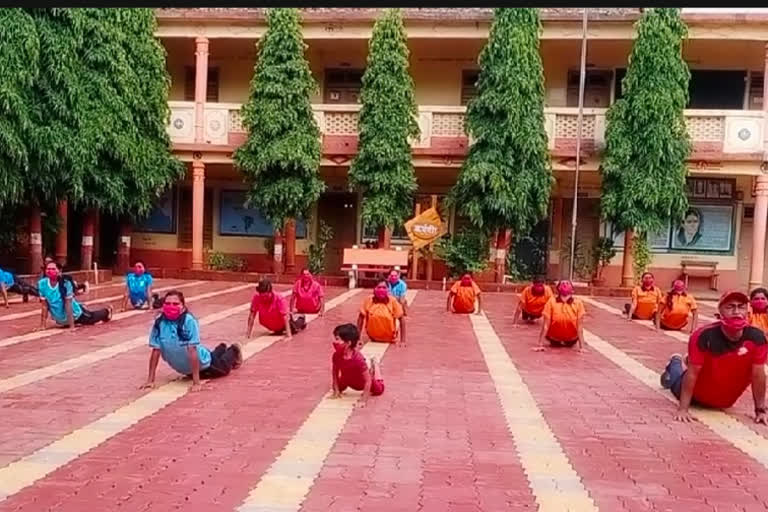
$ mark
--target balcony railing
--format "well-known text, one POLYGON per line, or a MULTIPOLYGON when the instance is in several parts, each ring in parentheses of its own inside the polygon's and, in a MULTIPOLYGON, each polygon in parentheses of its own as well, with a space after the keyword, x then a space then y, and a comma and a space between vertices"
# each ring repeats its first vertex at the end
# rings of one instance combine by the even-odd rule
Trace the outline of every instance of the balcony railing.
MULTIPOLYGON (((737 159, 762 155, 765 124, 763 111, 731 110, 685 110, 686 121, 694 146, 693 158, 737 159)), ((466 151, 467 140, 464 132, 465 106, 419 106, 418 121, 421 132, 420 138, 412 142, 415 152, 438 153, 445 152, 452 154, 466 151)), ((360 105, 337 105, 315 104, 313 110, 324 140, 326 151, 355 151, 360 105)), ((245 136, 239 104, 209 103, 204 108, 203 132, 205 144, 221 146, 235 146, 240 144, 245 136)), ((574 154, 578 124, 577 109, 560 107, 545 108, 545 124, 550 149, 554 154, 563 155, 574 154)), ((195 119, 194 102, 170 101, 171 117, 168 130, 174 144, 193 144, 195 140, 195 119)), ((582 147, 586 154, 599 151, 604 147, 606 109, 587 108, 583 110, 582 147)))

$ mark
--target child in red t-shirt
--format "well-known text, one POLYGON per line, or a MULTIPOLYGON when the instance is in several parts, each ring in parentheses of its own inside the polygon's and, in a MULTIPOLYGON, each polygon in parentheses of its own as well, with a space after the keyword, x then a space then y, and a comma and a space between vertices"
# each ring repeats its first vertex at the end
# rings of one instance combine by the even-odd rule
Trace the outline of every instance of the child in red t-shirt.
POLYGON ((380 369, 374 357, 370 359, 370 367, 359 349, 360 332, 354 324, 349 323, 337 326, 333 332, 335 340, 333 344, 334 348, 332 359, 332 384, 333 394, 331 398, 340 398, 344 390, 348 387, 358 391, 362 391, 362 400, 357 404, 364 407, 369 396, 380 396, 384 391, 384 384, 380 369))

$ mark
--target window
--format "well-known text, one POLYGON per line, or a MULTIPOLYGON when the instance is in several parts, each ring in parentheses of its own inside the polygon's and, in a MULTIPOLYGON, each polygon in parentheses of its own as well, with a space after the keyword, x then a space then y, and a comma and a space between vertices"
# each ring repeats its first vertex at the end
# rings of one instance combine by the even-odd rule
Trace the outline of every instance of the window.
POLYGON ((689 83, 689 103, 687 108, 696 109, 732 109, 743 110, 746 78, 746 71, 706 70, 691 70, 691 79, 689 83))
MULTIPOLYGON (((591 69, 585 72, 584 108, 607 108, 610 104, 610 89, 613 72, 610 70, 603 70, 591 69)), ((580 74, 579 70, 569 70, 568 75, 566 105, 569 107, 578 107, 579 84, 580 74)))
MULTIPOLYGON (((219 68, 209 68, 207 78, 207 91, 206 102, 219 102, 219 68)), ((187 66, 185 69, 185 76, 184 97, 185 101, 195 101, 195 66, 187 66)))
POLYGON ((343 68, 344 69, 326 69, 325 74, 324 102, 331 104, 358 104, 359 100, 364 70, 343 68))
MULTIPOLYGON (((274 229, 271 223, 256 209, 244 206, 246 199, 246 192, 242 190, 222 190, 220 195, 219 214, 219 234, 223 236, 266 237, 273 237, 274 229)), ((307 222, 303 219, 296 219, 296 239, 303 239, 307 237, 307 222)))
POLYGON ((747 109, 752 110, 761 110, 763 107, 763 90, 764 80, 763 73, 757 72, 752 72, 750 78, 750 83, 748 103, 747 109))
POLYGON ((471 100, 477 95, 476 85, 479 74, 479 70, 464 70, 462 73, 462 80, 460 104, 463 105, 468 105, 471 100))

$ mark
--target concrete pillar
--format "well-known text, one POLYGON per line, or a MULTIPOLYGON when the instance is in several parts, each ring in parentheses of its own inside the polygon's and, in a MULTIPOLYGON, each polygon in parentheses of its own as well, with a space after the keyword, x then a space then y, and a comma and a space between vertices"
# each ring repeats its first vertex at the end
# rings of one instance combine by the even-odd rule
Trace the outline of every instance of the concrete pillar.
POLYGON ((200 143, 204 142, 204 108, 207 96, 208 61, 209 53, 209 40, 204 37, 197 37, 195 41, 196 47, 195 56, 196 56, 195 79, 195 119, 194 123, 195 131, 195 142, 200 143))
POLYGON ((203 254, 204 204, 205 164, 199 160, 193 160, 193 167, 192 204, 192 266, 193 270, 203 270, 203 254))
POLYGON ((272 268, 274 274, 282 274, 283 252, 283 238, 280 230, 275 230, 273 236, 274 243, 273 247, 273 264, 272 268))
POLYGON ((81 257, 81 270, 91 270, 93 259, 95 223, 96 213, 94 209, 90 209, 85 212, 83 221, 82 232, 81 257))
POLYGON ((389 227, 380 228, 378 236, 378 245, 380 249, 389 249, 391 245, 391 239, 392 231, 389 227))
POLYGON ((284 233, 285 231, 285 270, 287 274, 293 274, 295 271, 296 241, 296 223, 295 219, 288 219, 285 223, 284 233))
POLYGON ((756 193, 754 212, 752 242, 751 267, 749 283, 750 290, 763 284, 763 273, 765 256, 766 226, 768 218, 768 176, 760 174, 757 178, 755 195, 756 193))
POLYGON ((67 253, 68 237, 67 228, 68 204, 66 200, 60 200, 57 206, 57 214, 59 222, 59 228, 56 234, 55 243, 55 259, 62 267, 67 263, 67 253))
POLYGON ((29 255, 28 272, 31 274, 38 274, 41 270, 43 261, 42 246, 42 220, 40 206, 33 206, 30 211, 29 218, 29 255))
POLYGON ((497 234, 495 260, 495 268, 496 282, 503 283, 506 267, 506 263, 507 249, 511 241, 511 235, 512 231, 508 228, 503 230, 499 230, 497 234))
POLYGON ((630 287, 634 286, 633 255, 632 256, 634 234, 633 230, 627 230, 625 233, 624 248, 622 270, 622 276, 621 287, 630 287))
POLYGON ((117 271, 120 273, 125 273, 130 266, 130 261, 131 257, 130 252, 131 245, 132 227, 131 223, 127 220, 123 220, 120 225, 120 236, 118 242, 117 265, 117 271))

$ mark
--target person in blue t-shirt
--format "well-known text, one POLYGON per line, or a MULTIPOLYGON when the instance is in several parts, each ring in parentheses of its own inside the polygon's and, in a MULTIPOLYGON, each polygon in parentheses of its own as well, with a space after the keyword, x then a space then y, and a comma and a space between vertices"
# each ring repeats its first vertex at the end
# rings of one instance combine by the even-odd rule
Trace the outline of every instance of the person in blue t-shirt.
POLYGON ((173 290, 166 293, 163 301, 162 312, 156 319, 152 327, 149 338, 149 345, 151 349, 147 382, 140 389, 154 389, 157 367, 161 356, 175 371, 183 375, 191 376, 193 381, 192 391, 199 391, 201 379, 221 377, 229 374, 231 370, 239 368, 243 362, 242 349, 240 343, 234 343, 229 346, 221 342, 212 352, 200 343, 199 324, 196 318, 186 309, 184 296, 180 291, 173 290))
POLYGON ((143 261, 139 260, 134 263, 134 271, 127 274, 126 279, 126 290, 123 301, 122 310, 126 310, 129 300, 134 309, 151 308, 149 307, 157 308, 161 307, 157 294, 152 294, 153 277, 147 272, 143 261))
POLYGON ((71 282, 63 278, 60 266, 55 262, 51 262, 46 265, 45 270, 46 277, 40 279, 38 286, 41 302, 41 323, 37 331, 46 329, 47 319, 49 314, 58 325, 74 328, 75 324, 90 325, 111 320, 112 314, 112 306, 96 310, 89 310, 82 306, 74 297, 74 289, 71 282))
POLYGON ((28 302, 30 294, 38 298, 39 294, 38 289, 20 280, 12 273, 4 270, 0 267, 0 293, 3 299, 5 307, 9 308, 8 291, 22 295, 24 303, 28 302))
MULTIPOLYGON (((87 294, 90 290, 90 286, 87 280, 82 283, 78 283, 72 276, 63 273, 63 266, 67 263, 63 263, 60 265, 61 271, 61 278, 65 281, 70 283, 73 288, 75 296, 82 294, 87 294)), ((41 278, 46 278, 46 268, 49 263, 53 263, 56 261, 51 256, 46 256, 43 264, 41 278)))
POLYGON ((393 268, 388 275, 387 283, 389 294, 391 295, 402 305, 404 316, 407 316, 407 303, 406 298, 407 286, 405 282, 401 277, 400 272, 393 268))

